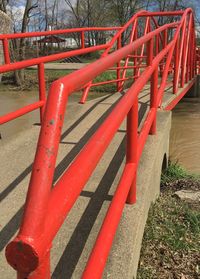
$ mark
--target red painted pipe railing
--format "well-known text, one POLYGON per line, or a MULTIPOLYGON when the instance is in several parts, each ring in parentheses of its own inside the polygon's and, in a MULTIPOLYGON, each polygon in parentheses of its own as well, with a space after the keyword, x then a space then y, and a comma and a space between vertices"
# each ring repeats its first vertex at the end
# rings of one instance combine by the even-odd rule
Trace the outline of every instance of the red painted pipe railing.
POLYGON ((108 44, 99 45, 91 47, 85 47, 84 35, 86 32, 99 31, 117 31, 121 29, 121 27, 87 27, 85 28, 75 28, 71 29, 57 30, 38 32, 21 33, 9 34, 0 34, 0 39, 3 43, 4 65, 0 65, 0 73, 4 73, 17 70, 23 69, 31 66, 38 65, 39 95, 39 101, 7 114, 0 117, 0 125, 12 120, 36 109, 40 108, 40 120, 42 123, 42 119, 45 107, 46 99, 45 71, 44 66, 45 63, 51 62, 62 59, 79 55, 90 53, 101 50, 105 50, 109 46, 109 42, 108 44), (76 33, 81 34, 81 49, 73 50, 56 54, 35 58, 17 62, 11 62, 10 57, 9 44, 9 40, 13 39, 26 38, 55 35, 62 34, 69 34, 72 33, 76 33))
MULTIPOLYGON (((37 279, 50 278, 50 249, 55 236, 95 168, 123 121, 127 116, 127 137, 126 162, 122 176, 107 213, 93 249, 84 272, 82 278, 92 279, 101 278, 124 206, 126 202, 131 204, 136 202, 136 185, 137 169, 143 149, 149 134, 156 134, 156 115, 159 104, 161 104, 169 73, 171 64, 173 64, 173 73, 176 78, 173 82, 175 92, 188 81, 193 82, 195 74, 196 49, 195 42, 193 14, 191 8, 184 11, 170 13, 170 15, 181 15, 180 20, 160 27, 150 32, 108 55, 101 58, 101 63, 97 61, 77 71, 55 81, 50 88, 41 129, 32 173, 22 222, 19 233, 6 249, 6 256, 9 263, 18 273, 18 279, 26 278, 37 279), (137 50, 145 46, 147 50, 146 68, 144 70, 118 102, 109 115, 85 145, 72 163, 52 188, 53 178, 60 139, 68 97, 74 92, 89 83, 102 73, 113 67, 123 59, 136 54, 137 50), (138 95, 149 81, 150 83, 150 107, 144 123, 138 134, 138 95), (174 32, 171 40, 166 35, 164 48, 160 49, 154 44, 163 32, 168 34, 173 28, 174 32), (166 65, 162 70, 162 76, 159 82, 159 74, 160 64, 165 59, 166 65), (192 46, 189 52, 187 44, 192 46)), ((144 17, 153 14, 145 12, 144 17)), ((115 82, 119 83, 119 76, 115 82)))
MULTIPOLYGON (((138 38, 138 34, 137 25, 139 19, 144 18, 147 20, 144 23, 144 29, 141 35, 139 36, 143 36, 150 32, 152 27, 151 23, 157 28, 159 27, 156 19, 154 18, 157 16, 182 16, 184 11, 164 12, 147 12, 142 10, 134 15, 115 35, 111 41, 109 47, 103 52, 102 57, 107 56, 113 48, 117 41, 117 49, 121 48, 121 39, 123 34, 132 26, 132 29, 129 38, 129 43, 131 43, 138 38)), ((145 57, 144 52, 144 45, 141 45, 140 55, 136 54, 138 50, 132 55, 127 56, 121 73, 120 68, 120 60, 117 64, 116 71, 117 78, 113 79, 113 83, 116 82, 117 87, 117 91, 121 92, 124 88, 125 82, 127 80, 126 76, 127 72, 127 66, 129 62, 131 57, 133 58, 133 64, 139 69, 134 69, 134 79, 139 77, 143 62, 145 57)), ((160 45, 164 48, 167 42, 167 37, 168 35, 166 30, 163 30, 163 35, 161 32, 156 39, 155 46, 158 52, 160 45)), ((81 98, 80 103, 84 104, 91 88, 94 87, 91 80, 90 83, 86 86, 81 98)), ((162 77, 165 62, 165 58, 164 60, 160 62, 160 74, 162 77)), ((98 85, 105 85, 105 81, 101 83, 98 83, 98 85)), ((109 80, 108 83, 112 83, 109 80)), ((97 85, 97 83, 94 84, 97 85)))
POLYGON ((196 50, 196 55, 197 69, 197 74, 200 75, 200 47, 197 47, 196 50))

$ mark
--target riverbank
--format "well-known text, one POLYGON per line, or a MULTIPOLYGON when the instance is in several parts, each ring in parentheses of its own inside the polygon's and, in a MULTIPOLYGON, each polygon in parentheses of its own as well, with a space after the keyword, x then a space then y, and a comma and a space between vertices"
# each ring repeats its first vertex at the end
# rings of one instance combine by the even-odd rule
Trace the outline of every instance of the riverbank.
POLYGON ((137 279, 200 279, 200 203, 198 202, 188 202, 179 199, 175 194, 176 191, 186 189, 194 191, 200 191, 200 180, 199 176, 188 174, 183 168, 176 164, 171 164, 167 170, 162 176, 161 185, 161 194, 159 198, 151 208, 146 226, 142 245, 141 254, 138 272, 137 279))

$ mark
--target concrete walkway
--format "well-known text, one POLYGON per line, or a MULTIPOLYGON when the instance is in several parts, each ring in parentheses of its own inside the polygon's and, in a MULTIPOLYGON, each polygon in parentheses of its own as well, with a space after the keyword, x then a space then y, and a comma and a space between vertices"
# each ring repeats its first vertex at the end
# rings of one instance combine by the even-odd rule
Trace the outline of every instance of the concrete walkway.
MULTIPOLYGON (((121 175, 124 164, 125 152, 125 123, 123 123, 90 179, 81 194, 56 237, 54 241, 51 256, 52 278, 57 279, 80 278, 82 272, 96 237, 121 175)), ((158 119, 158 136, 149 137, 139 168, 138 181, 138 202, 135 206, 126 205, 103 278, 115 279, 132 278, 136 273, 141 241, 150 203, 154 200, 159 191, 159 172, 153 172, 162 167, 157 163, 158 157, 156 151, 158 147, 168 153, 165 149, 169 135, 170 119, 170 113, 160 113, 158 119), (152 183, 152 176, 157 181, 152 190, 148 188, 152 183)), ((0 273, 3 279, 15 278, 15 272, 6 262, 4 254, 5 247, 16 233, 19 227, 28 185, 40 127, 35 125, 7 143, 5 139, 1 141, 0 166, 0 175, 1 179, 0 190, 0 248, 0 273)), ((104 120, 115 104, 121 98, 121 94, 117 93, 90 101, 83 105, 70 102, 67 108, 66 117, 60 144, 54 180, 59 178, 94 132, 104 120)), ((139 97, 139 112, 140 124, 144 121, 149 105, 149 85, 144 90, 139 97)))

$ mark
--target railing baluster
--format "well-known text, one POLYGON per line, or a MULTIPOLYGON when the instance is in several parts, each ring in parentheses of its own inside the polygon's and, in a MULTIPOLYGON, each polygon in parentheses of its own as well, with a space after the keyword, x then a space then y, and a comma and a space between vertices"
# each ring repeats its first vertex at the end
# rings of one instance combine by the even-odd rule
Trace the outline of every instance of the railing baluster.
MULTIPOLYGON (((126 157, 126 162, 129 163, 135 163, 137 166, 138 153, 137 155, 138 139, 138 98, 136 98, 134 102, 132 107, 127 116, 127 138, 126 157)), ((136 179, 137 181, 136 175, 137 171, 134 176, 134 179, 130 188, 129 194, 127 199, 127 203, 132 204, 136 202, 136 179)))
MULTIPOLYGON (((40 101, 42 101, 46 102, 46 91, 45 76, 45 72, 44 63, 40 63, 39 65, 38 63, 38 71, 39 87, 39 95, 40 101)), ((45 107, 45 102, 44 104, 40 109, 40 122, 42 123, 45 107)))
POLYGON ((179 37, 178 37, 175 48, 174 66, 174 70, 173 83, 173 93, 175 94, 177 93, 177 89, 179 88, 177 88, 178 82, 177 84, 178 73, 179 57, 179 37))
MULTIPOLYGON (((151 88, 150 105, 150 110, 153 109, 155 109, 157 112, 157 104, 158 82, 158 67, 154 72, 151 79, 151 88)), ((150 131, 151 136, 156 134, 156 112, 155 115, 150 131)))
MULTIPOLYGON (((121 79, 120 78, 121 72, 121 70, 119 69, 121 65, 120 60, 117 64, 117 71, 116 72, 117 76, 117 80, 121 79)), ((122 45, 120 44, 122 44, 121 37, 121 33, 117 40, 117 49, 119 50, 120 49, 122 45)), ((121 82, 119 80, 117 83, 117 89, 118 93, 120 90, 120 86, 121 82)))
POLYGON ((84 31, 81 31, 81 47, 82 49, 85 48, 85 35, 84 31))
POLYGON ((9 49, 9 45, 7 37, 6 39, 3 39, 2 41, 3 45, 4 55, 5 64, 10 64, 10 60, 9 49))
MULTIPOLYGON (((158 83, 158 68, 157 68, 152 75, 151 80, 150 98, 150 109, 157 109, 157 101, 158 83)), ((148 42, 147 47, 148 54, 147 52, 148 57, 147 58, 147 62, 148 66, 152 66, 154 47, 154 42, 153 38, 148 42)), ((150 132, 152 135, 156 133, 156 115, 155 115, 150 132)))
POLYGON ((185 70, 184 66, 186 57, 186 48, 187 36, 186 38, 187 32, 188 31, 186 28, 186 31, 184 35, 183 42, 183 49, 181 63, 181 76, 180 83, 180 87, 183 88, 185 83, 185 70))

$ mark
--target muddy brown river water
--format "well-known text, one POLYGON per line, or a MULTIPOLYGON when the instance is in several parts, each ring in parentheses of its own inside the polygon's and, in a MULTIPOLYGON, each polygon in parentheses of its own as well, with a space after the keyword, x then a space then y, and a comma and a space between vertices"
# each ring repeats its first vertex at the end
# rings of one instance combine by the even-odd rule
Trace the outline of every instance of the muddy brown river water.
MULTIPOLYGON (((33 103, 38 100, 38 93, 34 91, 30 91, 26 92, 26 91, 19 92, 13 91, 14 92, 4 90, 1 87, 0 94, 0 115, 3 115, 10 112, 14 111, 27 105, 33 103)), ((30 113, 20 117, 15 120, 9 122, 2 125, 1 124, 0 131, 2 139, 2 140, 6 140, 11 138, 17 136, 17 134, 28 128, 33 124, 39 122, 39 110, 37 110, 30 113)))
POLYGON ((178 161, 180 165, 181 165, 191 172, 200 174, 200 99, 194 98, 185 98, 179 103, 173 111, 172 118, 172 125, 170 141, 170 156, 172 161, 178 161))
MULTIPOLYGON (((7 91, 0 87, 0 115, 4 115, 5 114, 16 110, 25 106, 33 103, 37 101, 38 101, 38 92, 37 90, 33 91, 19 91, 21 92, 13 91, 7 91)), ((40 122, 40 118, 39 109, 36 110, 11 121, 0 126, 0 132, 2 140, 8 140, 12 138, 17 136, 20 133, 29 128, 33 125, 41 123, 40 122)), ((69 98, 68 102, 68 106, 69 106, 73 103, 79 101, 80 95, 76 94, 75 94, 69 98)))
MULTIPOLYGON (((180 102, 173 111, 172 121, 172 125, 170 141, 170 156, 172 161, 177 161, 184 167, 188 170, 195 173, 200 173, 200 99, 189 99, 188 98, 180 102)), ((24 92, 19 93, 17 92, 3 91, 1 88, 0 95, 0 115, 4 114, 31 103, 35 102, 38 98, 38 93, 34 91, 24 92)), ((32 124, 39 123, 39 111, 37 110, 10 122, 0 126, 0 130, 1 136, 3 141, 15 137, 24 130, 30 128, 32 124)), ((77 97, 74 101, 78 101, 77 97)))

